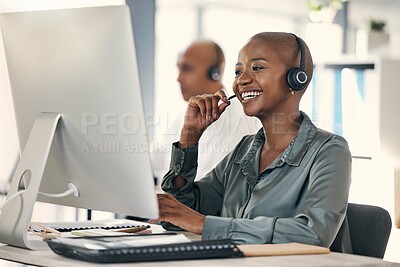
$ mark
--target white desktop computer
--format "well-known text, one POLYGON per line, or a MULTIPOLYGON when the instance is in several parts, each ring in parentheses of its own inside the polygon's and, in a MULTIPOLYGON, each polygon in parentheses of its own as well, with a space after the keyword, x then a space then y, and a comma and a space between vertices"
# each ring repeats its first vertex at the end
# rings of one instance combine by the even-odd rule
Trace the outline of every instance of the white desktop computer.
POLYGON ((151 165, 148 152, 148 142, 133 34, 129 9, 126 5, 12 13, 0 13, 0 23, 9 75, 21 154, 21 158, 11 184, 6 203, 0 213, 0 243, 33 249, 42 248, 43 243, 35 243, 26 236, 35 202, 40 201, 82 208, 127 214, 147 218, 158 218, 158 210, 151 165))

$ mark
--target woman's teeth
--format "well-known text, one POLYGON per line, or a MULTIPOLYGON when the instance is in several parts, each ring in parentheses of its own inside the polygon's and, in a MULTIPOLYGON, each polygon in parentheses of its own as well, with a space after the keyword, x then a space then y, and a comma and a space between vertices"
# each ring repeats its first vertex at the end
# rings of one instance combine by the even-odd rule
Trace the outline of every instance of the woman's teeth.
POLYGON ((252 91, 250 92, 246 92, 242 93, 241 97, 242 97, 243 100, 246 100, 254 98, 262 94, 262 92, 252 91))

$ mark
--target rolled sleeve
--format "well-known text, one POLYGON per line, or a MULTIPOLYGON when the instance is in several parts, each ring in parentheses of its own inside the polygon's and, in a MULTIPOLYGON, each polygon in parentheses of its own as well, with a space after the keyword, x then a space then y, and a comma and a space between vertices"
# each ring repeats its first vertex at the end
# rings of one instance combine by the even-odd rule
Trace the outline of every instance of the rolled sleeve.
POLYGON ((179 149, 179 141, 172 144, 171 157, 170 169, 163 179, 162 184, 162 189, 167 192, 173 193, 176 189, 172 184, 173 179, 177 176, 180 175, 187 180, 186 185, 180 190, 183 190, 189 186, 193 182, 196 175, 197 168, 198 150, 198 146, 194 146, 184 149, 179 149))
POLYGON ((193 169, 197 169, 198 151, 198 146, 192 146, 184 149, 180 149, 179 146, 179 142, 174 142, 172 148, 171 161, 170 168, 176 172, 177 173, 185 177, 191 177, 192 175, 193 169))

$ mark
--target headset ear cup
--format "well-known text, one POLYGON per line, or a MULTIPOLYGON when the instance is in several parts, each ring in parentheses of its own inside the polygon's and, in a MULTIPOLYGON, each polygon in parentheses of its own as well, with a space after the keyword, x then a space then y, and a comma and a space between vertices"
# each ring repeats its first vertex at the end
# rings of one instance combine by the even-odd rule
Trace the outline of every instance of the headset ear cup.
POLYGON ((299 91, 304 89, 307 83, 308 79, 308 77, 305 71, 300 68, 293 68, 289 70, 286 77, 288 85, 292 90, 299 91))
POLYGON ((210 80, 217 81, 221 79, 220 71, 218 66, 214 66, 209 69, 208 76, 210 80))

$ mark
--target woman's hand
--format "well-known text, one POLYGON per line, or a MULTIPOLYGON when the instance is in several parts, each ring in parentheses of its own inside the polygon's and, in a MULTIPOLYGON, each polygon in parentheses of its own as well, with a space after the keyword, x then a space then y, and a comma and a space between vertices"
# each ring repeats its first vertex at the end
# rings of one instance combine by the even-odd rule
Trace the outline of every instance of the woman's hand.
POLYGON ((155 219, 149 220, 149 223, 153 223, 165 221, 168 222, 185 230, 197 234, 202 234, 205 216, 195 211, 183 204, 176 200, 172 195, 168 194, 159 194, 157 195, 159 207, 159 218, 155 219))
POLYGON ((226 108, 229 104, 226 96, 224 92, 221 90, 213 95, 209 94, 198 95, 190 98, 188 104, 187 111, 186 109, 184 124, 181 133, 180 143, 182 147, 187 147, 192 145, 197 144, 202 134, 210 124, 219 119, 220 115, 224 112, 226 108), (221 100, 223 102, 219 105, 218 105, 221 100))

